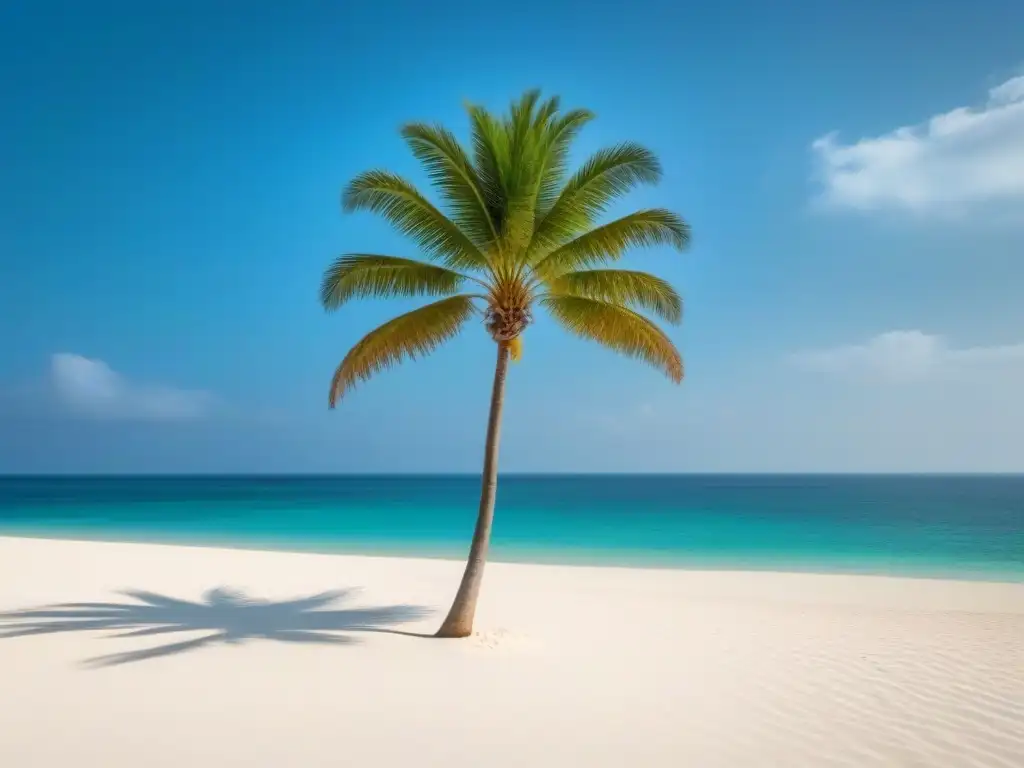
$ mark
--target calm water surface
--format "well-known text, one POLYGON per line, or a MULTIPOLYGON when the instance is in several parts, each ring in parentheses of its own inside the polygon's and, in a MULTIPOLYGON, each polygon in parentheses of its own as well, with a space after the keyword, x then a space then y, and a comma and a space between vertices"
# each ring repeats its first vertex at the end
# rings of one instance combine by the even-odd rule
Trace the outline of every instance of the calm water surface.
MULTIPOLYGON (((547 562, 871 572, 1024 580, 1024 476, 508 476, 501 478, 492 553, 495 559, 547 562)), ((153 541, 283 549, 463 557, 475 518, 479 480, 469 476, 164 477, 0 477, 0 535, 27 535, 129 541, 153 541)))

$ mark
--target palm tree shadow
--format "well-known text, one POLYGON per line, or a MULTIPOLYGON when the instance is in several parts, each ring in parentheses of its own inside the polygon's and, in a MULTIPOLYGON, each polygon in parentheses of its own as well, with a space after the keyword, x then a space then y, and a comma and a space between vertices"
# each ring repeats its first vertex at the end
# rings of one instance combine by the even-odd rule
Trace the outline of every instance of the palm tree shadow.
POLYGON ((203 637, 87 659, 83 664, 93 667, 105 667, 169 656, 219 643, 236 644, 255 639, 307 644, 353 645, 359 641, 349 633, 386 633, 417 637, 432 636, 395 629, 390 626, 428 617, 433 611, 422 606, 400 605, 366 608, 328 609, 333 605, 351 596, 354 590, 329 591, 303 598, 276 602, 249 598, 242 592, 221 587, 208 591, 200 601, 192 602, 146 591, 129 590, 122 593, 132 602, 67 603, 0 614, 0 639, 80 631, 107 631, 112 638, 137 638, 184 632, 206 632, 203 637))

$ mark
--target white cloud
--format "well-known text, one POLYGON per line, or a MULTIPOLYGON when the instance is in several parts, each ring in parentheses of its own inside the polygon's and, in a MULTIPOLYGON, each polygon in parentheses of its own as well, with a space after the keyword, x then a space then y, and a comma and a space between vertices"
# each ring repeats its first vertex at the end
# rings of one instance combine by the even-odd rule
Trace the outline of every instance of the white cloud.
POLYGON ((956 348, 950 345, 940 336, 916 330, 884 332, 863 343, 840 346, 835 348, 798 353, 794 358, 795 362, 805 369, 846 376, 871 377, 892 381, 919 381, 936 375, 987 370, 990 366, 1003 364, 1024 365, 1024 344, 956 348))
POLYGON ((819 163, 824 202, 837 206, 866 210, 894 208, 922 213, 962 210, 969 205, 994 202, 1024 204, 1024 76, 1018 76, 990 90, 987 103, 981 108, 961 107, 932 117, 919 126, 901 127, 884 135, 843 145, 834 132, 815 141, 812 146, 819 163))
POLYGON ((194 419, 207 414, 213 401, 209 393, 177 389, 165 386, 136 384, 127 380, 104 362, 69 353, 52 354, 50 375, 55 394, 61 404, 74 414, 96 418, 164 421, 194 419))

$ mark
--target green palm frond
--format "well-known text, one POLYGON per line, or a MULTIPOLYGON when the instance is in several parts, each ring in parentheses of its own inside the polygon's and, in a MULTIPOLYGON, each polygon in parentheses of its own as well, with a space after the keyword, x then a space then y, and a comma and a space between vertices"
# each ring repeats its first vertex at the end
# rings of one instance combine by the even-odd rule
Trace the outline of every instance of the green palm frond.
POLYGON ((441 296, 457 292, 470 277, 438 265, 403 258, 371 254, 347 254, 337 258, 324 273, 320 293, 321 302, 325 309, 334 310, 352 298, 375 297, 400 297, 426 295, 441 296))
POLYGON ((556 116, 560 107, 560 99, 557 95, 548 98, 540 107, 537 111, 532 128, 533 130, 543 132, 548 123, 556 116))
POLYGON ((588 110, 578 109, 569 112, 554 122, 547 128, 546 149, 543 166, 539 175, 535 206, 537 221, 541 221, 550 210, 561 191, 566 171, 570 146, 583 127, 594 118, 594 114, 588 110))
POLYGON ((574 296, 595 299, 615 304, 629 305, 649 310, 670 323, 679 323, 682 315, 682 298, 668 282, 644 271, 610 270, 590 270, 566 273, 552 280, 548 285, 551 295, 574 296))
MULTIPOLYGON (((540 98, 540 89, 529 89, 516 101, 512 102, 506 122, 513 144, 521 147, 531 139, 531 133, 536 127, 536 118, 535 109, 540 98)), ((530 171, 524 168, 517 168, 516 171, 528 175, 530 171)))
POLYGON ((480 189, 484 197, 489 215, 497 231, 502 232, 505 224, 504 191, 504 177, 506 169, 510 165, 508 139, 502 123, 484 108, 468 104, 466 108, 470 118, 474 164, 480 189))
POLYGON ((625 143, 596 153, 570 178, 537 225, 533 240, 535 252, 543 252, 579 234, 592 225, 614 200, 622 196, 639 184, 655 183, 661 178, 661 166, 655 155, 645 148, 635 143, 625 143))
POLYGON ((578 132, 593 116, 588 110, 574 110, 558 116, 559 100, 555 97, 540 104, 538 91, 528 91, 522 98, 512 104, 506 117, 496 117, 480 106, 467 105, 472 132, 473 158, 472 164, 489 219, 497 236, 496 254, 506 261, 517 258, 533 239, 539 212, 548 210, 556 198, 564 178, 569 146, 578 132))
POLYGON ((651 209, 633 213, 592 229, 557 248, 537 263, 535 268, 538 274, 547 279, 584 267, 620 258, 629 247, 643 247, 664 244, 670 245, 680 250, 685 248, 689 240, 689 227, 679 216, 665 209, 651 209))
POLYGON ((376 170, 359 174, 345 189, 342 200, 344 211, 366 210, 380 214, 403 234, 411 238, 430 254, 457 268, 486 268, 487 260, 470 238, 453 222, 434 206, 409 182, 397 175, 386 171, 376 170))
POLYGON ((592 340, 625 355, 643 360, 662 371, 676 384, 683 379, 683 365, 681 356, 667 336, 648 319, 626 307, 609 302, 575 296, 552 296, 544 297, 541 301, 557 321, 570 332, 583 338, 592 340))
POLYGON ((444 127, 413 123, 404 126, 401 133, 409 145, 414 155, 424 166, 432 184, 438 189, 451 206, 453 220, 474 242, 483 251, 498 238, 497 231, 492 221, 472 162, 453 134, 444 127))
POLYGON ((350 350, 333 376, 329 396, 329 404, 331 408, 357 383, 397 364, 407 358, 412 359, 425 355, 456 335, 474 311, 472 296, 459 295, 443 299, 392 319, 369 333, 350 350))
POLYGON ((550 104, 542 105, 540 112, 535 111, 540 95, 540 90, 530 90, 510 106, 508 115, 503 122, 506 135, 509 157, 508 167, 503 171, 503 186, 506 214, 503 234, 503 254, 506 258, 518 256, 530 242, 535 227, 536 199, 548 150, 542 116, 550 110, 550 104))

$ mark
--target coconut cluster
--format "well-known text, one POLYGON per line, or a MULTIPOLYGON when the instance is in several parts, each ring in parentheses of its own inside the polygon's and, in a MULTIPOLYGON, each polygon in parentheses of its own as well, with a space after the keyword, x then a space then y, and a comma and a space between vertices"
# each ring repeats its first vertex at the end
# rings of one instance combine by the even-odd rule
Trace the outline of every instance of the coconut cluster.
POLYGON ((532 321, 532 317, 528 308, 519 306, 509 307, 504 307, 492 305, 485 311, 485 326, 492 337, 497 342, 507 342, 519 336, 532 321))

